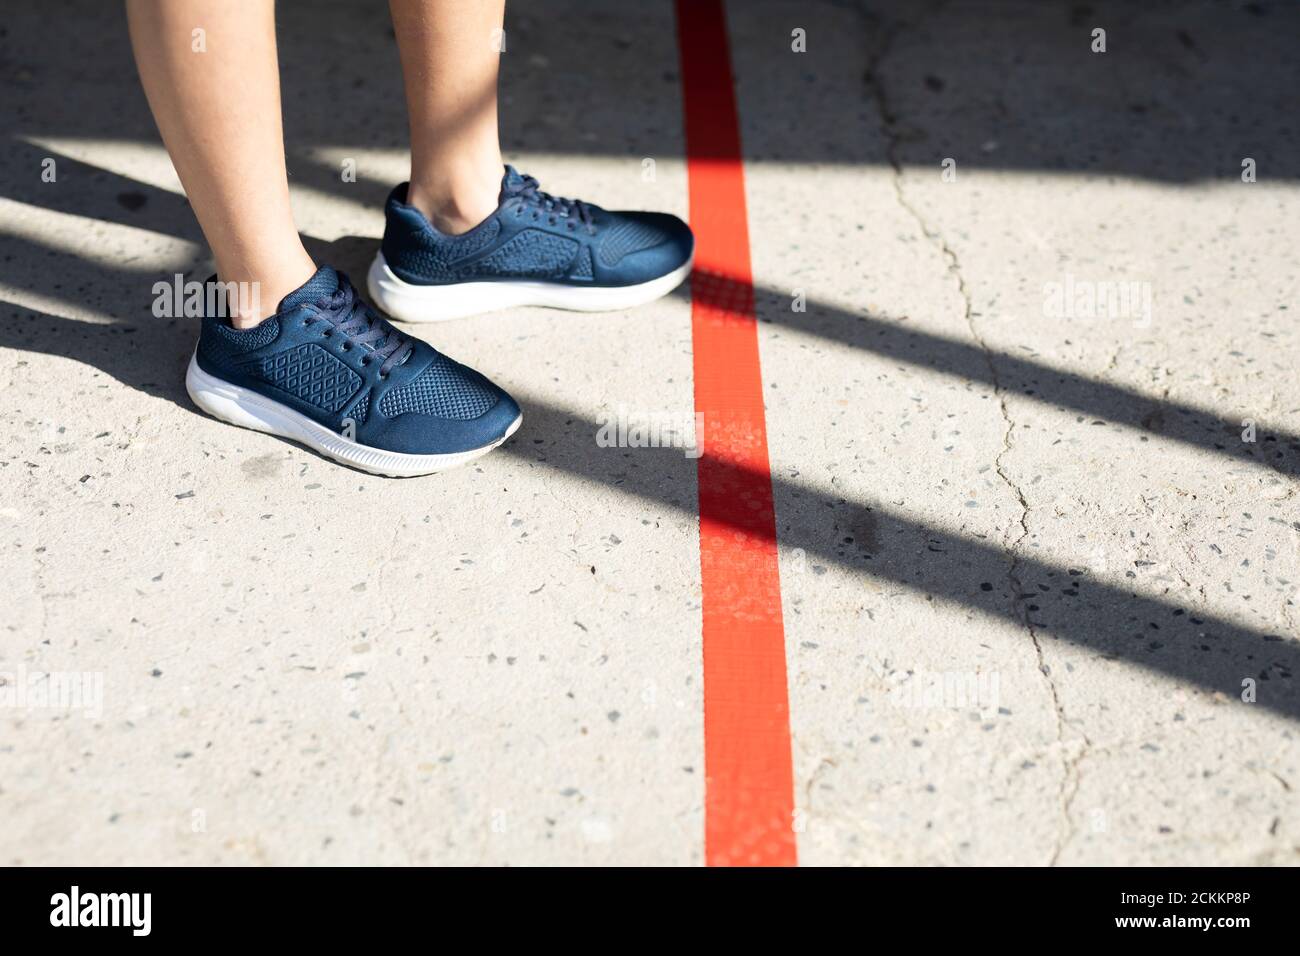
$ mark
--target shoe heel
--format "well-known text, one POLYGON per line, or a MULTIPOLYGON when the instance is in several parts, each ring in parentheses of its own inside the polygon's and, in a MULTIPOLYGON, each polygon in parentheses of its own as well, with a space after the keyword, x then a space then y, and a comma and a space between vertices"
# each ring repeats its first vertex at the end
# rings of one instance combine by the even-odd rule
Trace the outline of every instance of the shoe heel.
POLYGON ((429 323, 446 321, 525 304, 527 297, 509 283, 478 282, 443 285, 419 285, 406 282, 394 274, 380 251, 373 261, 367 273, 367 286, 371 302, 377 305, 392 318, 410 323, 429 323))
POLYGON ((282 434, 271 421, 256 414, 256 407, 241 403, 235 390, 202 370, 195 354, 190 360, 185 379, 186 390, 193 402, 204 412, 217 419, 237 426, 272 434, 282 434))

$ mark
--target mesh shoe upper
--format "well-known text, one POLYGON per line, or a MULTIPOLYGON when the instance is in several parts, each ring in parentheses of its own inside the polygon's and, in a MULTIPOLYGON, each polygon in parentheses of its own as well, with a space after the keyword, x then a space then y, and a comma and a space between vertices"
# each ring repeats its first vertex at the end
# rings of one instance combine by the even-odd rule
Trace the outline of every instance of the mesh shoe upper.
POLYGON ((209 374, 265 395, 342 434, 351 426, 353 440, 368 446, 409 454, 446 454, 477 449, 501 439, 520 413, 512 397, 480 374, 443 355, 424 342, 401 333, 362 304, 346 277, 324 266, 304 286, 284 299, 275 315, 250 330, 236 330, 219 314, 204 317, 195 361, 209 374))
POLYGON ((475 419, 489 411, 497 400, 497 390, 486 380, 479 376, 465 377, 455 363, 438 353, 418 376, 406 385, 387 391, 379 404, 380 412, 390 417, 408 413, 431 415, 446 419, 467 420, 475 419))
POLYGON ((691 260, 695 242, 689 227, 677 217, 661 213, 608 211, 589 203, 553 196, 540 190, 537 181, 507 165, 496 211, 468 233, 453 236, 439 232, 420 211, 407 204, 407 184, 401 184, 388 196, 382 253, 388 266, 403 281, 424 286, 485 281, 542 280, 577 286, 625 286, 643 283, 675 271, 691 260))

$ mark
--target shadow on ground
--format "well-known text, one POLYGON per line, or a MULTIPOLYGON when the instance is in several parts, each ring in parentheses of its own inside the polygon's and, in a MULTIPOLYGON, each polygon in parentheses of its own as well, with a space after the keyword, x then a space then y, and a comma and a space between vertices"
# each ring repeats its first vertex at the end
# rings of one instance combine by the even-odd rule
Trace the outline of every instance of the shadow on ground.
MULTIPOLYGON (((798 70, 791 96, 806 95, 815 110, 817 59, 786 59, 791 16, 816 36, 824 19, 851 6, 872 64, 862 79, 864 103, 890 62, 894 92, 883 111, 901 161, 970 152, 975 162, 1005 168, 1101 171, 1179 182, 1236 175, 1239 154, 1255 156, 1274 178, 1300 176, 1295 120, 1296 56, 1284 62, 1253 52, 1250 37, 1296 35, 1297 8, 1287 5, 1097 4, 955 4, 933 8, 904 3, 791 5, 789 17, 773 12, 774 69, 798 70), (1099 16, 1110 25, 1115 54, 1103 82, 1091 74, 1098 64, 1079 48, 1079 34, 1099 16), (894 111, 900 97, 943 115, 926 125, 945 130, 943 143, 925 143, 903 129, 894 111), (978 148, 992 135, 1001 143, 995 155, 978 148)), ((784 547, 1012 622, 1039 634, 1235 697, 1245 676, 1260 679, 1259 705, 1291 717, 1300 716, 1300 700, 1292 681, 1300 656, 1297 642, 1094 580, 1085 570, 1027 559, 1016 561, 994 546, 930 528, 876 502, 839 499, 778 476, 778 535, 784 547)), ((201 239, 184 198, 34 144, 59 137, 155 141, 154 129, 135 81, 117 5, 78 3, 20 11, 0 38, 4 92, 13 136, 4 143, 0 198, 158 233, 194 243, 194 257, 177 270, 201 278, 201 239), (43 31, 79 19, 59 57, 47 57, 43 31), (36 171, 48 155, 59 159, 60 188, 50 190, 36 171)), ((681 145, 678 84, 670 25, 660 6, 545 3, 511 11, 503 97, 506 148, 639 157, 681 145), (602 76, 598 97, 592 94, 591 74, 602 76)), ((188 407, 181 378, 195 335, 187 320, 153 320, 148 311, 158 263, 109 265, 0 226, 5 283, 24 293, 104 313, 114 321, 92 324, 0 301, 0 348, 68 357, 147 394, 188 407)), ((286 73, 284 94, 289 142, 401 149, 406 136, 397 61, 383 5, 282 3, 282 62, 303 65, 286 73), (303 103, 324 100, 330 109, 306 109, 303 103), (319 57, 335 45, 347 56, 319 57)), ((1249 458, 1287 476, 1300 473, 1300 439, 1291 434, 1267 436, 1259 453, 1224 441, 1236 428, 1223 417, 1007 355, 997 355, 1002 385, 1041 401, 1168 438, 1222 456, 1249 458)), ((522 396, 526 429, 504 449, 523 461, 694 514, 694 469, 671 451, 594 449, 596 423, 532 396, 522 396)), ((758 289, 759 318, 962 380, 991 383, 988 357, 973 345, 815 302, 803 314, 776 307, 784 292, 758 289)), ((391 184, 365 179, 344 188, 334 167, 293 146, 289 162, 297 183, 378 205, 391 184)), ((856 151, 793 135, 758 159, 884 164, 880 138, 856 151)), ((309 239, 311 253, 361 278, 377 239, 350 235, 331 244, 309 239)))
MULTIPOLYGON (((783 117, 874 108, 875 85, 887 77, 886 110, 914 119, 903 127, 902 159, 931 165, 950 155, 972 168, 1108 173, 1174 182, 1237 177, 1248 155, 1270 179, 1300 177, 1300 48, 1300 5, 1272 0, 1215 3, 1168 0, 1021 0, 1005 3, 898 0, 792 1, 750 4, 744 41, 770 54, 770 75, 784 92, 783 117), (865 61, 861 102, 828 104, 819 83, 829 66, 818 55, 850 22, 865 61), (806 30, 807 53, 791 53, 793 28, 806 30), (1092 52, 1092 30, 1106 29, 1107 52, 1092 52)), ((662 4, 594 4, 585 0, 538 0, 509 6, 502 85, 503 141, 508 150, 654 157, 681 145, 673 120, 681 98, 669 7, 662 4)), ((4 126, 21 136, 155 141, 154 128, 135 79, 120 5, 87 0, 53 0, 10 11, 0 35, 0 81, 5 89, 4 126)), ((402 148, 407 136, 393 29, 384 4, 283 0, 277 5, 283 92, 291 171, 297 181, 338 187, 337 168, 320 169, 296 144, 365 144, 372 148, 402 148)), ((799 162, 884 163, 877 141, 846 144, 800 133, 796 124, 787 136, 770 139, 759 158, 799 162)), ((381 201, 388 185, 375 183, 364 199, 381 201)))

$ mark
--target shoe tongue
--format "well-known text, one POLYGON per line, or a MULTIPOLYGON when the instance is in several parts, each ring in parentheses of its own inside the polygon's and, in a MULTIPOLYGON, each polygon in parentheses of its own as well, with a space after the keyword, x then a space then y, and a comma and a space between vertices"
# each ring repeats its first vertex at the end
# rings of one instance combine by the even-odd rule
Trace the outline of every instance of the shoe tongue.
POLYGON ((337 292, 341 285, 339 275, 336 270, 328 266, 321 266, 307 282, 286 296, 280 303, 277 311, 282 313, 307 304, 312 304, 322 301, 337 292))
POLYGON ((519 191, 524 186, 524 178, 512 165, 506 164, 498 200, 500 204, 508 197, 519 191))

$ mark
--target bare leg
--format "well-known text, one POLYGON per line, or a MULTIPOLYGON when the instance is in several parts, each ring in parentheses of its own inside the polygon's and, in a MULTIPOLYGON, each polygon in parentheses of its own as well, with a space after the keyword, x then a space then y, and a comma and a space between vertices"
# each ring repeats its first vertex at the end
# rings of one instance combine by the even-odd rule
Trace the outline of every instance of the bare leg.
POLYGON ((259 283, 257 308, 243 302, 231 323, 248 328, 275 311, 280 299, 310 278, 315 268, 299 237, 291 214, 284 152, 273 0, 127 0, 130 34, 143 86, 167 148, 214 256, 221 281, 259 283))
POLYGON ((427 216, 443 233, 459 234, 471 229, 495 210, 503 167, 498 137, 497 81, 505 0, 389 0, 399 48, 409 115, 412 169, 408 201, 427 216))

